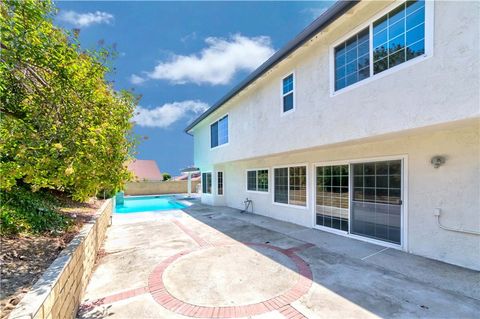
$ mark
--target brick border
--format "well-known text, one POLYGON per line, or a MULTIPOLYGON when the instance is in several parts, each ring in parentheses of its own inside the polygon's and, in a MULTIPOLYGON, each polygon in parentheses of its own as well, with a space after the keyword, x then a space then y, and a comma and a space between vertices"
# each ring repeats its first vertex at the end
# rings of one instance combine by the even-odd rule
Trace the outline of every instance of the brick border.
POLYGON ((301 276, 295 285, 286 292, 273 298, 257 303, 239 306, 224 306, 214 307, 194 305, 183 301, 170 294, 166 288, 163 281, 163 274, 168 267, 178 259, 193 252, 213 247, 209 245, 202 246, 197 249, 186 250, 169 257, 158 265, 151 274, 148 281, 148 289, 155 301, 165 308, 175 313, 191 317, 200 318, 233 318, 257 315, 277 310, 283 314, 287 308, 290 314, 292 306, 288 306, 293 302, 308 292, 312 284, 312 273, 308 264, 294 252, 307 248, 303 247, 294 249, 283 249, 269 244, 251 243, 242 243, 248 246, 261 247, 274 250, 286 256, 295 264, 297 271, 301 276))

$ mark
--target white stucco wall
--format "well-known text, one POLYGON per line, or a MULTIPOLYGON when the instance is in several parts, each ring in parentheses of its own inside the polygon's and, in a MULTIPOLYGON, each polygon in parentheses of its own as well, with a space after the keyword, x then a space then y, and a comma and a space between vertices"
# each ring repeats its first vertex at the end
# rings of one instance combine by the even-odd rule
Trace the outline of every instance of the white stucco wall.
POLYGON ((433 55, 415 64, 336 95, 330 95, 330 76, 329 51, 334 43, 392 3, 370 1, 360 3, 348 14, 336 21, 312 41, 285 60, 194 128, 194 163, 203 171, 223 170, 225 174, 225 197, 216 197, 216 176, 212 177, 214 194, 201 196, 204 203, 242 208, 245 197, 253 199, 256 212, 279 219, 311 227, 313 223, 313 163, 317 162, 401 155, 408 156, 408 222, 405 228, 408 241, 403 249, 413 253, 480 270, 480 241, 478 236, 448 232, 439 228, 433 215, 433 208, 442 208, 442 221, 449 226, 480 231, 480 144, 478 119, 480 115, 480 47, 478 43, 480 36, 480 2, 434 1, 434 48, 433 55), (245 189, 245 168, 262 168, 295 163, 307 163, 309 176, 309 208, 302 209, 272 205, 272 194, 247 193, 245 189), (295 70, 296 88, 296 110, 292 113, 281 116, 280 79, 295 70), (209 125, 228 112, 229 117, 229 144, 211 150, 209 125), (438 169, 431 167, 430 158, 435 155, 447 155, 447 164, 438 169))
POLYGON ((196 165, 201 167, 210 164, 261 156, 293 150, 337 143, 357 139, 479 116, 479 91, 480 47, 477 42, 480 37, 480 3, 475 1, 465 2, 436 1, 434 7, 434 49, 433 56, 386 76, 376 79, 335 96, 330 96, 330 75, 329 52, 330 46, 386 7, 388 2, 369 1, 361 3, 352 9, 353 14, 348 14, 333 23, 305 48, 301 49, 290 58, 283 61, 275 68, 194 128, 196 165), (296 88, 296 110, 292 113, 281 116, 281 99, 280 90, 281 78, 295 70, 296 88), (225 113, 229 113, 229 145, 210 150, 209 125, 225 113))
POLYGON ((320 148, 251 160, 234 162, 218 165, 215 169, 225 170, 225 195, 221 198, 209 196, 217 204, 243 209, 243 201, 247 197, 253 200, 256 213, 313 228, 314 218, 314 163, 394 156, 407 156, 406 214, 407 218, 406 231, 407 241, 404 250, 420 255, 480 270, 480 236, 457 233, 440 229, 433 214, 435 208, 441 208, 442 212, 441 219, 443 224, 452 227, 480 231, 480 123, 470 121, 458 123, 452 128, 433 128, 399 137, 386 139, 382 141, 366 142, 330 148, 320 148), (273 166, 291 164, 306 163, 308 171, 308 205, 306 209, 273 205, 273 166), (246 169, 270 168, 270 192, 265 194, 246 192, 246 169), (433 155, 442 155, 447 157, 447 163, 436 170, 429 161, 433 155))

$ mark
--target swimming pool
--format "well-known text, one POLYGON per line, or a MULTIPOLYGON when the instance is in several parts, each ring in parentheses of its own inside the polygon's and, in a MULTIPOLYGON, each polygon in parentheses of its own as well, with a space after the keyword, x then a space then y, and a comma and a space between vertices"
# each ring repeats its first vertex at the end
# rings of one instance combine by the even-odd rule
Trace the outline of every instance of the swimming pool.
POLYGON ((151 211, 166 210, 180 209, 185 208, 185 206, 175 201, 175 197, 167 195, 165 196, 145 196, 125 197, 123 205, 117 204, 115 208, 115 213, 130 213, 151 211))

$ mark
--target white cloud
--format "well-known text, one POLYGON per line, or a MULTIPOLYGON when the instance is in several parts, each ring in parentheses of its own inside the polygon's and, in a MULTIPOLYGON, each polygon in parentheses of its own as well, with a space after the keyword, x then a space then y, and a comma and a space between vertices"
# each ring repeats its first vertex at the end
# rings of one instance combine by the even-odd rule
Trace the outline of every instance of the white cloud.
POLYGON ((149 109, 138 106, 133 120, 136 125, 147 127, 155 127, 166 128, 182 118, 186 118, 190 116, 202 113, 208 108, 208 104, 197 100, 185 100, 187 101, 168 103, 152 109, 149 109))
POLYGON ((205 40, 207 47, 197 54, 187 55, 173 55, 169 61, 161 62, 155 67, 153 71, 148 73, 148 78, 155 79, 168 80, 176 84, 182 84, 189 83, 219 85, 220 84, 228 84, 239 70, 252 71, 269 58, 275 52, 272 47, 270 38, 266 36, 253 37, 251 38, 236 34, 228 39, 213 37, 206 38, 205 40))
POLYGON ((98 11, 94 12, 80 13, 74 11, 69 10, 63 11, 59 13, 58 19, 62 21, 66 22, 78 27, 87 27, 94 24, 99 24, 104 23, 109 24, 113 21, 114 17, 112 14, 105 12, 98 11))
POLYGON ((130 81, 132 84, 139 85, 146 81, 147 80, 135 74, 132 74, 130 77, 130 81))

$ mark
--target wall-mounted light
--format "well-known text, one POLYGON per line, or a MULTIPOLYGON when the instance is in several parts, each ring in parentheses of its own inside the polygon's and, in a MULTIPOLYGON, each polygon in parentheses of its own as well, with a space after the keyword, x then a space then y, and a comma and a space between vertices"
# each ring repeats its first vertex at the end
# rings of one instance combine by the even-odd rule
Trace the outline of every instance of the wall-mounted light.
POLYGON ((438 168, 446 162, 446 158, 443 156, 435 156, 431 158, 431 164, 435 167, 433 168, 438 168))

